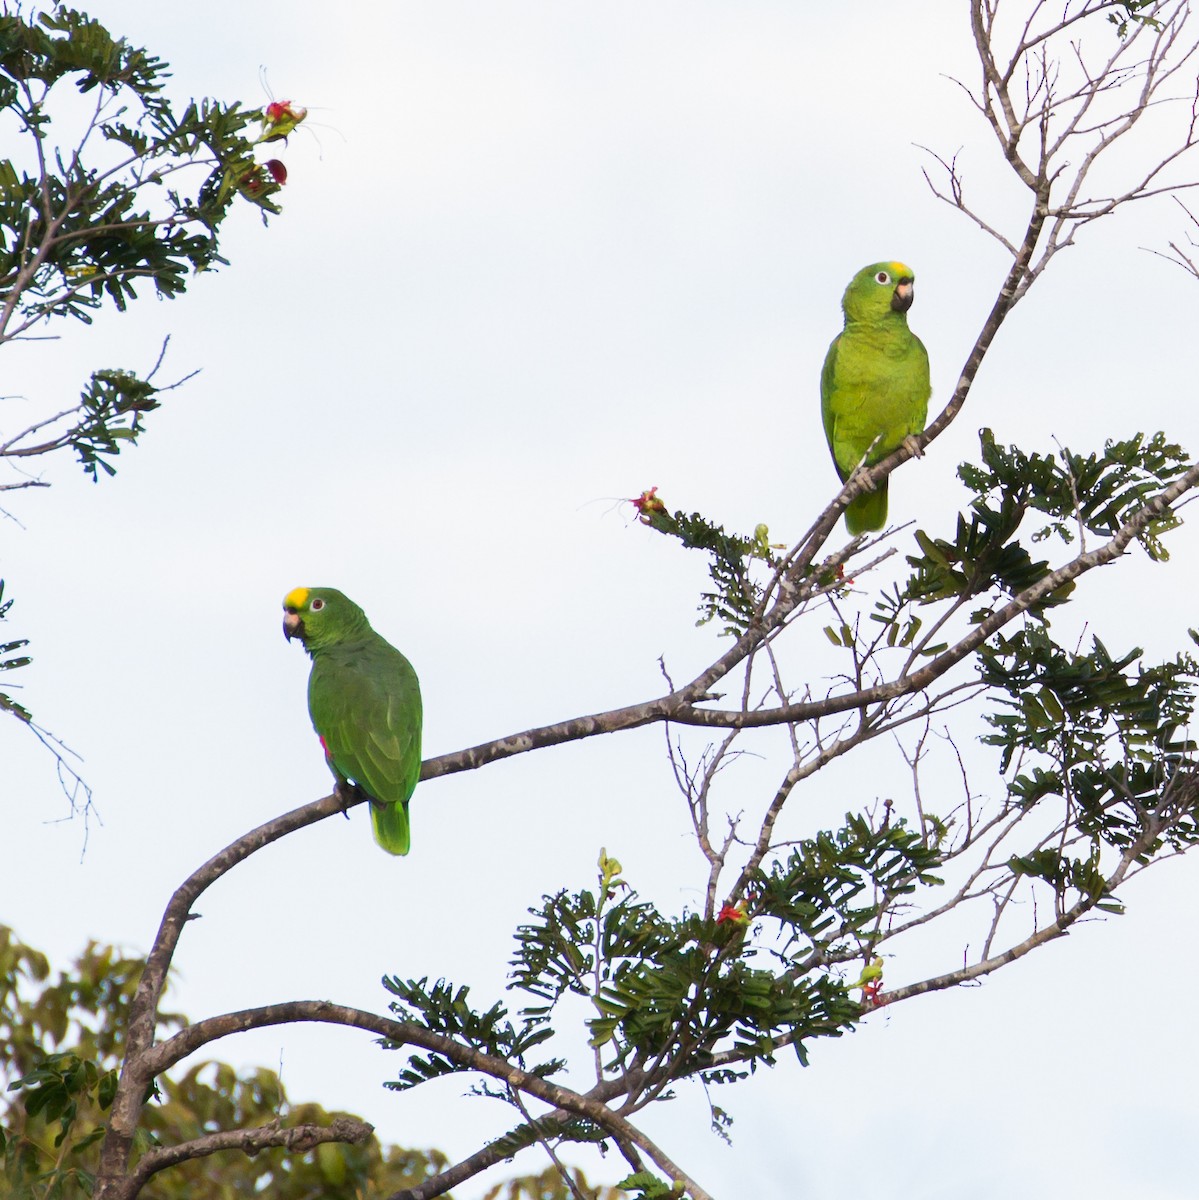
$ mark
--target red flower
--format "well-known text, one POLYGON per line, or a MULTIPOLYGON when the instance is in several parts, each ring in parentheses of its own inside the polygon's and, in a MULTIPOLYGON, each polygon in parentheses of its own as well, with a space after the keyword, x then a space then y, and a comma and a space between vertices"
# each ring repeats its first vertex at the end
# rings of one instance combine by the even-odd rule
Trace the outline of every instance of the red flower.
POLYGON ((288 174, 285 164, 281 161, 277 159, 266 160, 264 166, 277 184, 282 185, 286 183, 288 174))
POLYGON ((639 513, 639 520, 645 524, 652 524, 652 513, 665 513, 666 509, 664 502, 656 497, 657 485, 649 489, 631 501, 639 513))
POLYGON ((749 919, 746 909, 745 901, 741 901, 736 904, 727 903, 723 905, 717 918, 717 923, 733 923, 739 925, 747 924, 749 919))
POLYGON ((861 987, 863 1007, 869 1008, 882 1007, 889 1002, 890 996, 880 995, 883 981, 879 979, 866 984, 861 987))
POLYGON ((263 131, 258 141, 267 142, 285 139, 307 116, 307 110, 301 106, 295 105, 289 100, 273 101, 263 111, 262 121, 263 131))
POLYGON ((679 535, 679 527, 675 518, 671 516, 662 500, 656 496, 657 486, 644 491, 639 497, 630 500, 638 512, 638 520, 643 524, 651 527, 665 534, 679 535))

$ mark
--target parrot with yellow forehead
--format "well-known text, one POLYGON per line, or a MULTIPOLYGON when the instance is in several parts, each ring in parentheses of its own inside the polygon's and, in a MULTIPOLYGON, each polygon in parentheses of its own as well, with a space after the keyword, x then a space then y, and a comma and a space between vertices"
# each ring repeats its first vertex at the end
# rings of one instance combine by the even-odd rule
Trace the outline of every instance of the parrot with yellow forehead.
POLYGON ((308 689, 308 704, 312 724, 319 737, 340 794, 355 784, 368 798, 375 841, 390 854, 406 855, 410 847, 408 804, 421 770, 422 701, 417 676, 407 658, 373 630, 361 608, 336 589, 297 587, 285 596, 283 629, 286 639, 299 638, 312 660, 308 689))
MULTIPOLYGON (((880 262, 865 267, 854 276, 843 295, 844 329, 829 346, 821 376, 822 417, 828 444, 840 479, 845 482, 864 457, 867 466, 873 466, 924 429, 931 390, 928 354, 920 339, 909 330, 906 314, 914 299, 914 274, 900 262, 880 262)), ((888 479, 883 479, 874 490, 858 496, 845 508, 847 530, 853 535, 883 529, 887 513, 888 479)))

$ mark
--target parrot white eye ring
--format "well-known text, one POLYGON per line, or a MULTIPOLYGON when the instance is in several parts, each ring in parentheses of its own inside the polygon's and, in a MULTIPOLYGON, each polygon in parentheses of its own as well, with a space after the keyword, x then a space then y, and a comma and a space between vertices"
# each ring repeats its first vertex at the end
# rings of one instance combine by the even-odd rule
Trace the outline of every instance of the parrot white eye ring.
POLYGON ((879 271, 875 276, 877 284, 884 285, 891 283, 891 276, 885 271, 879 271))
POLYGON ((311 610, 315 612, 322 610, 325 606, 325 601, 318 597, 319 598, 314 598, 310 606, 311 610))

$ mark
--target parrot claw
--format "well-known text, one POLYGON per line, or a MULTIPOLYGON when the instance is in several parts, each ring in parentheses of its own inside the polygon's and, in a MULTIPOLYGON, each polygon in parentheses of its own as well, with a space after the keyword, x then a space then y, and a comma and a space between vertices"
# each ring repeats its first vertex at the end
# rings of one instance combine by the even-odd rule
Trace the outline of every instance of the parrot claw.
POLYGON ((843 482, 847 483, 860 480, 863 484, 865 493, 873 492, 877 489, 877 485, 869 473, 869 469, 864 456, 843 482))
POLYGON ((348 809, 362 798, 363 793, 357 785, 347 781, 337 780, 334 787, 334 794, 341 804, 341 810, 346 819, 349 819, 348 809))
POLYGON ((925 452, 916 435, 909 434, 904 440, 902 444, 905 449, 915 458, 922 458, 925 452))

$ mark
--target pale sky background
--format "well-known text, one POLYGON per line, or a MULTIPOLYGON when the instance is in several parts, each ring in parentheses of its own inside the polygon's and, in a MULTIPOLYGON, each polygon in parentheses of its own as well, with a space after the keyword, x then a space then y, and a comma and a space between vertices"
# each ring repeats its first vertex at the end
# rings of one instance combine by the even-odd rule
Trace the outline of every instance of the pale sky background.
MULTIPOLYGON (((974 79, 966 4, 554 1, 167 5, 96 0, 91 13, 175 66, 174 93, 265 104, 260 66, 274 95, 310 107, 310 122, 286 147, 285 213, 265 231, 249 208, 231 223, 223 249, 233 263, 169 305, 145 296, 129 315, 56 328, 63 340, 5 349, 3 429, 12 430, 67 404, 96 366, 148 367, 170 333, 168 374, 203 373, 168 400, 114 479, 94 487, 66 460, 46 472, 53 489, 6 494, 1 568, 14 604, 5 634, 31 637, 35 664, 15 678, 39 720, 79 751, 102 818, 81 861, 82 826, 67 821, 49 758, 15 721, 0 722, 0 918, 62 966, 91 937, 146 952, 171 889, 200 862, 254 825, 327 792, 329 782, 304 704, 308 659, 280 635, 280 598, 296 584, 341 586, 415 663, 425 692, 427 755, 660 693, 659 654, 684 678, 724 649, 713 628, 693 628, 704 562, 635 523, 619 500, 656 484, 669 504, 790 541, 836 491, 818 418, 818 374, 849 276, 874 259, 902 258, 918 275, 911 324, 931 351, 935 412, 947 397, 1006 268, 997 246, 927 192, 918 143, 955 153, 997 220, 1024 211, 981 121, 946 75, 974 79)), ((1126 917, 1093 922, 984 983, 880 1011, 851 1036, 812 1045, 808 1071, 791 1059, 716 1098, 736 1117, 731 1148, 712 1136, 697 1087, 645 1118, 646 1129, 716 1197, 772 1200, 868 1193, 876 1200, 1042 1195, 1177 1200, 1194 1195, 1196 1095, 1194 886, 1199 860, 1167 863, 1125 890, 1126 917)), ((620 857, 630 882, 671 911, 699 902, 703 875, 656 727, 547 751, 421 786, 413 800, 413 853, 397 862, 373 846, 363 808, 263 851, 205 895, 181 943, 171 1003, 194 1017, 302 996, 386 1011, 383 973, 468 982, 483 1008, 501 994, 516 925, 544 891, 592 886, 599 846, 620 857)), ((955 427, 892 481, 891 515, 944 533, 963 494, 953 474, 984 426, 1038 451, 1162 428, 1193 449, 1196 281, 1141 250, 1181 236, 1181 213, 1164 201, 1091 228, 1057 261, 1004 328, 955 427)), ((355 1031, 290 1029, 214 1045, 216 1057, 281 1068, 291 1096, 362 1114, 385 1140, 441 1148, 455 1160, 511 1125, 510 1109, 463 1095, 461 1078, 395 1096, 380 1086, 401 1064, 355 1031)), ((1199 545, 1191 526, 1174 535, 1166 568, 1134 556, 1082 582, 1078 616, 1114 650, 1138 643, 1161 658, 1186 645, 1199 545)), ((902 759, 882 744, 816 780, 788 817, 796 835, 909 787, 902 759)), ((956 927, 913 959, 888 962, 889 986, 957 965, 978 928, 956 927)), ((815 618, 795 633, 796 684, 837 669, 815 618)), ((728 778, 730 808, 759 805, 779 765, 748 761, 728 778)), ((532 1154, 457 1191, 472 1200, 505 1174, 542 1169, 532 1154)), ((971 750, 976 791, 1000 794, 989 754, 971 750)), ((571 1152, 597 1182, 619 1179, 625 1164, 571 1152)), ((924 780, 956 797, 955 772, 924 780)))

